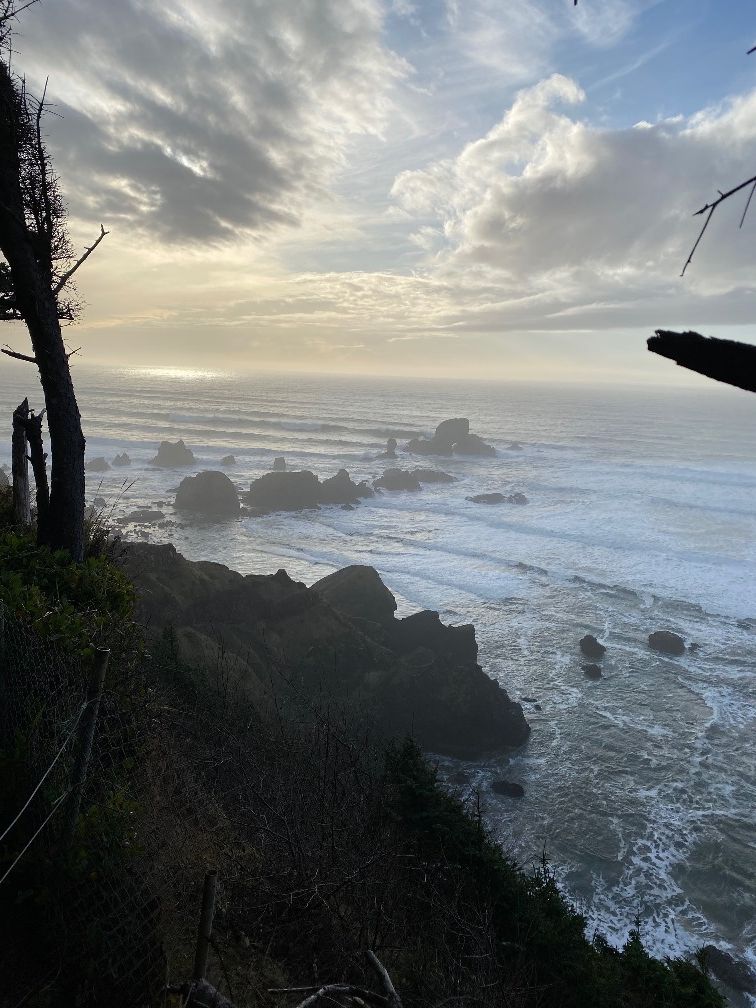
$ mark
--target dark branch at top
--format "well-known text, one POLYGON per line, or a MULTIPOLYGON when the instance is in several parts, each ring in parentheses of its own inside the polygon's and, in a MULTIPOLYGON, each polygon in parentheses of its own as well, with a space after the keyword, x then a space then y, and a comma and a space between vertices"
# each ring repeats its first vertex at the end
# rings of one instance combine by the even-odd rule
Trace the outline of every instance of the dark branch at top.
POLYGON ((650 351, 675 361, 678 365, 706 376, 748 391, 756 392, 756 346, 735 341, 706 337, 691 331, 681 333, 672 331, 656 330, 656 335, 648 339, 647 344, 650 351))

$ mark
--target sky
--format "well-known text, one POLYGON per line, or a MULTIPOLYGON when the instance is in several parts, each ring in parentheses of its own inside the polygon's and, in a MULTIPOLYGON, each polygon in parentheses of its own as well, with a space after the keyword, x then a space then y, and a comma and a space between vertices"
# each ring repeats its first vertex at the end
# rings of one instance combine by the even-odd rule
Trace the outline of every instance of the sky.
MULTIPOLYGON (((686 328, 752 342, 756 307, 756 212, 738 227, 747 194, 722 206, 684 278, 679 275, 702 220, 691 215, 709 199, 756 173, 756 53, 756 9, 745 0, 579 0, 437 0, 43 0, 23 14, 14 41, 13 67, 38 94, 49 77, 47 139, 69 208, 71 235, 79 248, 91 243, 102 224, 111 232, 79 274, 84 316, 65 336, 86 362, 235 371, 291 370, 482 378, 675 383, 703 381, 646 352, 645 341, 655 328, 686 328)), ((25 332, 7 326, 2 339, 24 348, 25 332)))

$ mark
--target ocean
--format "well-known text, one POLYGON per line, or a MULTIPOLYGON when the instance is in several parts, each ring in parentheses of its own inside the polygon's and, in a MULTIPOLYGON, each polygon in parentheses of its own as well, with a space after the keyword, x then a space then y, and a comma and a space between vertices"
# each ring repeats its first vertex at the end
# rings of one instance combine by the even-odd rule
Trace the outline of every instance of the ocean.
MULTIPOLYGON (((529 866, 545 851, 562 887, 595 928, 620 945, 638 915, 646 945, 657 955, 677 955, 709 941, 756 962, 754 726, 756 707, 756 396, 702 381, 696 389, 415 380, 291 374, 236 377, 205 371, 159 369, 79 370, 75 374, 90 459, 127 451, 134 464, 88 477, 88 497, 103 496, 114 522, 138 507, 159 507, 174 524, 125 527, 128 535, 173 543, 189 558, 217 560, 245 573, 271 573, 281 567, 307 584, 348 563, 371 564, 397 597, 401 615, 424 607, 438 610, 446 622, 475 624, 483 668, 523 704, 533 734, 523 750, 478 764, 439 760, 439 769, 462 791, 480 787, 490 828, 514 857, 529 866), (356 480, 378 477, 388 463, 378 457, 390 435, 402 443, 455 415, 469 417, 472 430, 497 447, 497 458, 415 458, 401 451, 397 465, 440 467, 458 478, 453 484, 425 486, 421 492, 385 493, 351 511, 332 508, 215 524, 184 523, 172 511, 173 492, 184 474, 219 466, 220 457, 232 453, 237 464, 226 471, 241 491, 283 454, 290 468, 307 468, 324 478, 345 467, 356 480), (185 472, 150 468, 159 441, 179 438, 194 450, 198 464, 185 472), (582 673, 578 640, 591 631, 607 645, 603 679, 589 682, 582 673), (677 659, 650 652, 646 636, 655 629, 672 629, 701 647, 677 659), (479 506, 465 497, 486 491, 525 492, 527 505, 479 506), (489 782, 503 776, 523 784, 526 797, 517 801, 492 794, 489 782)), ((9 462, 10 412, 24 394, 41 406, 37 375, 25 364, 0 364, 0 408, 7 421, 0 462, 9 462)))

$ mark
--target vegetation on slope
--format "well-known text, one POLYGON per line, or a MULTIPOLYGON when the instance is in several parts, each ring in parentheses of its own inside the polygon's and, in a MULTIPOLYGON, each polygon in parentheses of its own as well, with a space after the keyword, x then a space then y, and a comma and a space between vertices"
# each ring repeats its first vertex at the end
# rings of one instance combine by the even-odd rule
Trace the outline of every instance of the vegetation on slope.
MULTIPOLYGON (((61 852, 56 831, 38 841, 0 890, 0 938, 10 950, 18 998, 36 989, 27 1004, 145 1004, 166 974, 179 983, 189 977, 199 889, 206 867, 218 868, 221 887, 210 979, 239 1005, 296 1005, 298 996, 270 992, 272 988, 345 981, 369 985, 363 951, 372 947, 388 968, 407 1008, 433 1005, 516 1006, 718 1008, 724 1003, 702 972, 686 960, 658 961, 649 956, 636 929, 622 951, 584 935, 584 921, 562 897, 546 864, 532 874, 521 871, 487 835, 481 819, 443 791, 425 758, 411 740, 387 744, 326 698, 289 700, 265 721, 224 687, 222 675, 202 676, 182 664, 168 632, 148 656, 134 648, 129 625, 130 586, 104 558, 74 565, 7 530, 1 533, 0 597, 15 621, 63 652, 85 654, 90 636, 117 642, 93 757, 97 772, 88 788, 73 851, 61 852), (65 915, 74 891, 78 913, 65 915)), ((3 825, 13 817, 23 796, 17 782, 41 710, 59 701, 54 688, 37 711, 29 707, 24 731, 0 736, 0 808, 3 825)), ((19 850, 12 836, 0 848, 0 875, 19 850)), ((29 675, 56 677, 56 670, 35 665, 29 675)))

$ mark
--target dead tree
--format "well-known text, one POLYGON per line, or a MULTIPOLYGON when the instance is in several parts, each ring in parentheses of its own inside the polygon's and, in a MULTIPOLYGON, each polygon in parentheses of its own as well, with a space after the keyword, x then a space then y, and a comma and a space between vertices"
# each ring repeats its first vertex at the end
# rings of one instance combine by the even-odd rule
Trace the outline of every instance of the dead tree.
POLYGON ((43 138, 42 127, 46 99, 35 100, 26 90, 25 83, 11 72, 8 53, 11 23, 17 15, 37 0, 0 0, 0 234, 0 251, 5 261, 0 263, 0 320, 25 322, 31 342, 32 354, 2 348, 7 356, 37 365, 44 395, 51 452, 51 472, 47 520, 38 529, 38 540, 56 549, 67 549, 75 561, 83 558, 84 543, 85 478, 84 473, 84 436, 69 364, 71 353, 65 347, 60 322, 76 319, 79 308, 70 286, 73 276, 106 234, 102 226, 98 240, 77 259, 74 255, 65 227, 66 210, 43 138))

